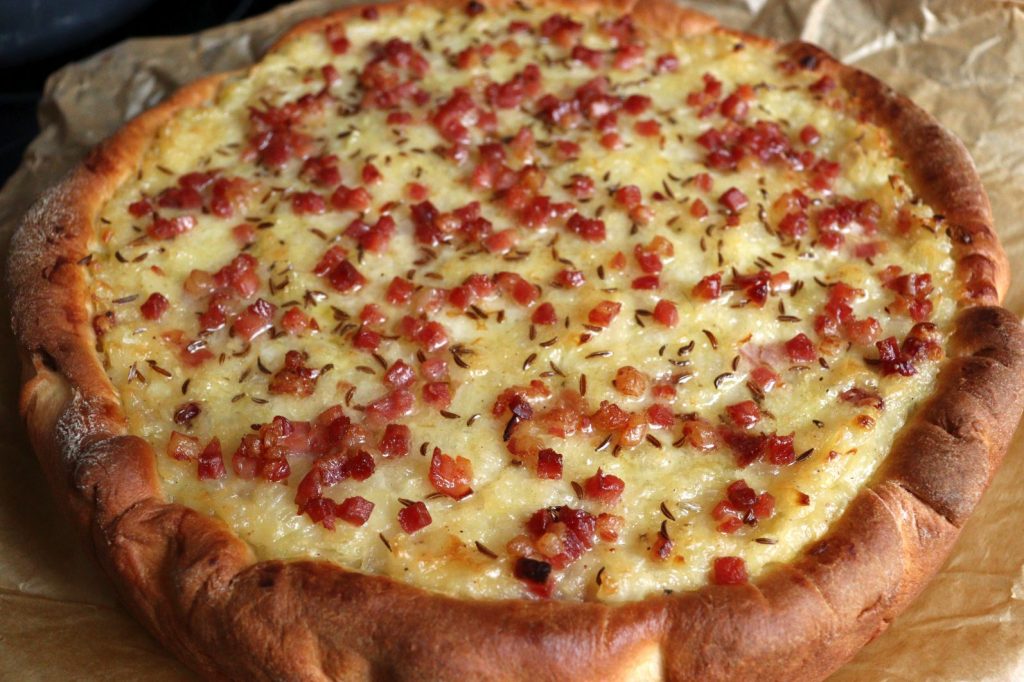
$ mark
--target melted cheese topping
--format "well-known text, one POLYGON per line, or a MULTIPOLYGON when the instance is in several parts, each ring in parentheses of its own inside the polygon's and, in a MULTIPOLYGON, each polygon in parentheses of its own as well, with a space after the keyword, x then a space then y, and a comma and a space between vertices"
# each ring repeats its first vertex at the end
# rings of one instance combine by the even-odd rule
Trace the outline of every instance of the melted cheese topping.
MULTIPOLYGON (((474 598, 522 598, 531 584, 513 574, 518 553, 549 563, 525 524, 538 509, 563 506, 622 517, 616 540, 592 538, 593 547, 549 576, 546 586, 558 598, 618 601, 704 585, 718 557, 740 557, 753 577, 822 536, 874 472, 912 409, 932 388, 937 362, 918 358, 912 377, 880 372, 873 343, 827 342, 814 328, 836 281, 863 291, 851 308, 856 319, 876 318, 882 337, 905 338, 915 321, 891 308, 896 295, 879 276, 889 264, 932 277, 931 320, 945 339, 956 304, 949 241, 930 211, 907 190, 904 164, 891 154, 884 132, 847 114, 841 92, 815 92, 820 73, 782 67, 772 51, 719 34, 674 41, 645 34, 641 65, 627 70, 612 66, 615 43, 594 17, 574 17, 585 26, 573 41, 607 53, 598 69, 568 58, 569 50, 535 29, 548 12, 484 13, 473 18, 414 7, 398 15, 346 23, 347 52, 334 54, 323 32, 298 37, 222 88, 212 104, 179 112, 152 142, 133 178, 102 208, 90 271, 102 354, 133 432, 155 445, 166 497, 222 519, 264 559, 314 557, 443 593, 474 598), (361 310, 372 302, 387 316, 377 354, 389 365, 400 358, 415 368, 428 356, 447 359, 454 398, 444 412, 424 402, 417 379, 413 414, 392 420, 410 426, 413 446, 407 457, 382 457, 374 430, 365 447, 377 465, 372 477, 326 485, 323 493, 337 502, 356 495, 374 503, 372 514, 361 527, 337 519, 333 531, 297 511, 295 491, 316 457, 289 453, 290 475, 282 483, 238 476, 231 461, 242 436, 279 415, 305 422, 337 403, 358 423, 362 407, 386 394, 381 363, 352 345, 361 310), (502 437, 510 414, 491 415, 495 400, 504 389, 542 380, 554 395, 585 386, 589 415, 605 400, 638 415, 655 402, 649 389, 633 398, 614 388, 615 374, 628 365, 656 384, 675 386, 676 396, 659 399, 676 416, 671 428, 655 427, 637 446, 616 448, 601 429, 543 442, 563 456, 561 479, 539 479, 532 459, 513 456, 502 437), (305 154, 336 154, 343 184, 355 187, 368 160, 382 172, 364 220, 372 226, 386 206, 397 227, 383 253, 361 252, 345 230, 358 213, 328 207, 322 214, 296 214, 290 197, 298 191, 330 196, 293 157, 276 168, 254 156, 252 111, 285 104, 324 89, 323 64, 337 69, 324 109, 293 124, 312 142, 305 154), (600 71, 618 98, 643 93, 654 101, 641 115, 617 114, 622 147, 608 150, 591 121, 566 130, 541 119, 535 96, 499 114, 490 134, 469 120, 465 162, 444 158, 451 144, 429 120, 456 87, 468 87, 480 110, 487 110, 485 84, 506 82, 532 62, 542 66, 542 92, 566 99, 600 71), (589 242, 563 227, 564 217, 532 230, 501 204, 500 192, 470 183, 482 141, 507 141, 526 126, 538 141, 531 158, 547 175, 543 193, 605 223, 607 239, 589 242), (726 124, 717 104, 744 83, 754 87, 744 126, 760 120, 777 122, 794 147, 841 164, 830 190, 809 188, 812 173, 784 161, 742 161, 739 170, 709 169, 700 134, 726 124), (541 289, 538 302, 526 307, 499 293, 466 312, 447 304, 428 316, 446 330, 449 347, 428 353, 396 331, 410 304, 390 304, 385 292, 396 274, 420 286, 451 289, 474 273, 515 272, 541 289), (128 207, 144 198, 153 204, 186 173, 213 170, 254 183, 247 206, 224 219, 207 210, 156 208, 162 217, 195 216, 195 227, 169 240, 146 236, 154 219, 128 207), (477 201, 495 231, 512 229, 519 241, 503 258, 473 244, 423 245, 415 237, 407 185, 419 182, 441 212, 477 201), (430 67, 415 83, 428 97, 400 102, 412 123, 387 123, 388 111, 363 105, 359 75, 381 44, 396 35, 409 41, 430 67), (756 398, 761 418, 750 432, 792 435, 797 462, 775 465, 763 457, 744 467, 726 442, 702 452, 682 436, 681 423, 694 414, 720 433, 738 432, 725 407, 756 398), (209 296, 186 293, 182 286, 193 271, 217 272, 241 251, 233 228, 244 220, 258 228, 244 252, 256 258, 259 290, 229 302, 226 327, 202 335, 197 316, 209 307, 209 296), (836 250, 821 245, 814 215, 839 197, 876 201, 881 210, 875 237, 854 219, 836 250), (733 481, 774 497, 774 513, 724 533, 713 513, 733 481), (728 286, 737 273, 788 272, 790 282, 758 306, 740 286, 707 301, 692 292, 701 278, 718 272, 728 286), (226 475, 200 481, 195 461, 178 461, 163 452, 173 431, 223 444, 226 475), (428 474, 433 448, 472 462, 471 495, 458 500, 436 494, 428 474), (295 348, 307 354, 307 366, 324 369, 309 397, 270 393, 269 382, 295 348), (313 270, 331 244, 342 246, 367 283, 356 291, 340 292, 313 270), (811 200, 809 230, 797 240, 780 235, 775 201, 797 187, 811 200), (633 250, 657 237, 672 244, 656 291, 631 288, 640 271, 633 250), (237 312, 260 297, 276 305, 273 329, 248 342, 228 330, 237 312), (587 496, 583 483, 599 469, 624 481, 622 496, 612 505, 587 496), (425 501, 433 523, 411 534, 401 530, 397 514, 413 501, 425 501), (294 305, 318 321, 319 333, 284 333, 280 313, 294 305), (800 332, 813 341, 821 360, 795 363, 780 347, 800 332), (704 73, 722 82, 721 94, 704 118, 686 94, 705 91, 704 73), (591 308, 605 300, 621 303, 621 311, 606 329, 587 328, 591 308), (648 216, 631 215, 613 196, 622 185, 639 186, 648 216), (194 368, 185 362, 180 344, 201 338, 213 356, 194 368), (766 392, 749 389, 752 370, 763 363, 778 374, 778 384, 766 392), (463 69, 454 64, 459 51, 487 43, 499 49, 463 69), (671 328, 658 323, 650 313, 661 298, 674 302, 680 321, 671 328), (144 318, 139 305, 157 291, 171 302, 158 321, 144 318), (732 220, 718 198, 733 186, 750 201, 732 220), (882 409, 839 399, 852 386, 880 396, 882 409), (595 181, 594 197, 583 202, 568 190, 578 173, 595 181), (531 326, 530 319, 540 302, 554 304, 557 324, 531 326), (564 268, 583 272, 585 286, 561 289, 552 284, 564 268), (633 123, 650 119, 660 123, 660 136, 644 137, 633 123), (883 252, 857 258, 855 246, 884 240, 883 252), (202 409, 191 421, 172 419, 185 402, 202 409), (558 139, 579 144, 576 158, 559 157, 558 139), (679 68, 657 72, 656 58, 675 54, 679 68), (798 140, 807 125, 821 136, 812 146, 798 140), (509 32, 510 21, 524 21, 534 30, 509 32), (694 199, 706 205, 710 215, 695 218, 694 199), (713 187, 701 190, 701 173, 710 173, 713 187)), ((506 164, 516 170, 525 162, 509 150, 506 164)))

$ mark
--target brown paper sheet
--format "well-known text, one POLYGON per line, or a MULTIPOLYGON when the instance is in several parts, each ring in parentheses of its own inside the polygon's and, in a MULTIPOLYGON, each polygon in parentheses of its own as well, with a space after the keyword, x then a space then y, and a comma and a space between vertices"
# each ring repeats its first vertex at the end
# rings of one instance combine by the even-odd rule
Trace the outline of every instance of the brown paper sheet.
MULTIPOLYGON (((819 44, 846 61, 872 72, 917 101, 963 139, 974 156, 993 204, 999 232, 1012 262, 1024 264, 1024 72, 1024 7, 1013 2, 936 0, 698 0, 690 4, 719 18, 724 24, 785 40, 798 38, 819 44)), ((0 329, 0 460, 0 680, 98 680, 115 679, 188 680, 195 679, 140 628, 117 603, 112 590, 56 509, 22 431, 16 405, 19 370, 6 323, 0 329)), ((1024 495, 1016 483, 1024 478, 1024 434, 1019 434, 997 479, 965 529, 948 564, 907 612, 831 679, 835 682, 862 680, 1023 680, 1024 674, 1024 495)), ((29 203, 95 144, 118 128, 123 121, 161 100, 174 88, 207 73, 243 67, 263 52, 283 30, 297 21, 342 4, 345 0, 304 0, 259 18, 186 37, 132 40, 56 72, 48 82, 40 112, 42 133, 29 149, 22 166, 0 193, 0 243, 5 254, 10 234, 29 203)), ((1016 314, 1024 313, 1024 276, 1018 274, 1006 303, 1016 314)), ((9 318, 6 301, 0 315, 9 318)))

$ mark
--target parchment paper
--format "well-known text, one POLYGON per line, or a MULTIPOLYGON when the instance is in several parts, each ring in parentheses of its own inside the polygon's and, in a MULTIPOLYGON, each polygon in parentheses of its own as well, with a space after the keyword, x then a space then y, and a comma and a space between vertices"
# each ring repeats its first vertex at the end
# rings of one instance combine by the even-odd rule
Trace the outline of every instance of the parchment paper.
MULTIPOLYGON (((785 40, 798 38, 818 43, 844 60, 877 75, 918 102, 962 138, 974 156, 993 204, 997 225, 1012 262, 1024 265, 1024 78, 1024 5, 1013 2, 936 0, 705 0, 689 3, 719 18, 724 24, 785 40)), ((10 331, 0 325, 0 680, 195 679, 140 628, 117 603, 112 590, 56 509, 22 431, 16 401, 19 372, 10 331)), ((1024 490, 1024 436, 1019 433, 997 478, 965 530, 946 567, 905 614, 831 679, 835 682, 859 680, 1024 680, 1024 490)), ((128 41, 55 73, 48 81, 40 112, 42 134, 30 147, 22 166, 0 193, 0 240, 4 254, 12 230, 29 203, 95 144, 118 128, 123 121, 158 102, 176 87, 207 73, 242 67, 252 62, 290 25, 345 1, 305 0, 261 17, 187 37, 128 41)), ((1024 313, 1024 274, 1018 273, 1006 305, 1018 314, 1024 313)), ((9 318, 6 301, 0 315, 9 318)))

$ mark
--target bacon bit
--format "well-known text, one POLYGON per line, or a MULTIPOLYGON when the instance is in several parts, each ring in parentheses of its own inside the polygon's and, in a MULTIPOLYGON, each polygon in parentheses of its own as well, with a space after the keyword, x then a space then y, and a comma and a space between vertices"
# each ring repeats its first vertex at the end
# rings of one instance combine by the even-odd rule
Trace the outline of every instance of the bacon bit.
POLYGON ((889 308, 895 312, 906 314, 916 322, 922 322, 928 319, 932 313, 933 305, 928 297, 933 289, 931 275, 927 273, 919 274, 912 273, 901 275, 899 266, 891 266, 879 274, 884 286, 896 293, 897 297, 889 308))
POLYGON ((355 348, 369 352, 375 351, 379 346, 382 341, 382 334, 369 329, 365 326, 361 326, 352 337, 352 343, 355 348))
POLYGON ((141 199, 130 204, 128 208, 129 214, 134 217, 139 218, 143 217, 151 213, 153 209, 152 205, 148 199, 141 199))
POLYGON ((562 506, 541 509, 534 513, 526 523, 526 528, 536 547, 555 568, 563 569, 576 560, 592 547, 595 541, 596 521, 594 516, 585 511, 562 506))
POLYGON ((531 321, 536 324, 545 325, 552 325, 558 323, 558 317, 554 307, 551 303, 546 302, 538 306, 531 317, 531 321))
POLYGON ((411 431, 408 426, 401 424, 388 424, 381 439, 379 447, 382 456, 387 457, 404 457, 409 453, 411 445, 411 431))
POLYGON ((413 394, 406 389, 396 389, 367 405, 365 413, 368 421, 372 423, 386 423, 407 415, 412 412, 415 401, 413 394))
POLYGON ((264 299, 260 298, 241 313, 232 324, 232 329, 234 333, 245 340, 250 341, 273 327, 272 319, 277 307, 264 299))
POLYGON ((817 359, 818 355, 817 350, 813 342, 804 333, 798 333, 797 335, 785 342, 784 347, 787 354, 792 361, 801 363, 812 362, 817 359))
POLYGON ((422 395, 425 402, 435 408, 441 410, 446 409, 451 403, 453 399, 451 385, 445 381, 438 381, 425 384, 422 391, 422 395))
POLYGON ((749 377, 749 383, 755 389, 761 393, 768 393, 777 385, 781 383, 781 378, 776 372, 766 365, 761 365, 751 370, 749 377))
POLYGON ((705 451, 717 448, 719 441, 717 434, 713 426, 705 420, 695 417, 684 419, 682 427, 682 441, 699 450, 705 451))
POLYGON ((597 518, 596 523, 596 531, 599 538, 604 541, 609 542, 616 542, 625 524, 625 519, 620 516, 602 512, 597 518))
POLYGON ((345 35, 343 26, 339 24, 331 24, 325 28, 325 37, 333 54, 338 55, 346 54, 351 44, 345 35))
POLYGON ((429 472, 429 479, 433 487, 440 493, 456 500, 462 499, 472 492, 470 485, 472 481, 472 463, 467 459, 460 456, 455 458, 442 454, 441 449, 434 447, 429 472))
POLYGON ((654 74, 672 73, 676 72, 680 65, 678 57, 673 54, 664 54, 656 57, 654 74))
POLYGON ((667 534, 664 523, 652 546, 652 555, 655 560, 660 561, 666 561, 671 557, 674 546, 674 544, 667 534))
POLYGON ((198 438, 186 435, 176 431, 172 431, 167 447, 166 454, 174 459, 181 461, 191 461, 198 458, 202 449, 198 438))
POLYGON ((749 199, 744 193, 735 187, 731 187, 719 197, 718 202, 733 214, 737 214, 749 205, 749 199))
POLYGON ((536 301, 539 295, 536 287, 530 283, 517 273, 509 272, 500 272, 495 275, 495 282, 498 287, 505 295, 509 296, 518 304, 524 306, 530 306, 536 301))
POLYGON ((793 444, 793 434, 786 436, 780 436, 775 433, 769 434, 755 434, 727 429, 721 429, 720 434, 733 452, 740 467, 745 467, 756 461, 766 461, 779 466, 789 464, 795 461, 796 456, 793 444))
POLYGON ((712 575, 712 582, 717 585, 726 586, 741 585, 748 582, 748 576, 744 560, 738 557, 719 557, 714 559, 712 575))
POLYGON ((368 191, 363 187, 351 188, 341 185, 335 189, 330 198, 331 206, 335 209, 341 211, 351 211, 359 213, 367 211, 372 206, 372 198, 368 191))
MULTIPOLYGON (((670 408, 660 403, 655 403, 648 407, 646 413, 646 417, 649 424, 658 428, 669 428, 675 423, 675 416, 670 408)), ((674 398, 675 389, 671 387, 664 387, 671 390, 674 398)))
POLYGON ((606 238, 606 227, 604 222, 599 219, 588 219, 578 213, 573 213, 566 222, 566 228, 586 241, 595 243, 604 241, 606 238))
POLYGON ((416 182, 406 183, 406 194, 410 200, 417 202, 421 202, 427 199, 429 195, 429 190, 426 186, 416 182))
POLYGON ((305 360, 302 353, 296 350, 290 350, 286 354, 283 366, 273 377, 269 385, 268 389, 271 394, 287 394, 302 397, 308 397, 314 393, 317 381, 320 375, 320 370, 305 366, 305 360))
POLYGON ((314 192, 299 192, 292 195, 291 202, 293 212, 297 215, 318 215, 324 213, 326 209, 326 202, 320 195, 314 192))
POLYGON ((537 474, 539 478, 561 480, 563 471, 563 455, 549 448, 545 448, 538 451, 537 466, 537 474))
POLYGON ((155 215, 152 223, 147 230, 147 234, 155 239, 168 240, 195 228, 197 224, 196 217, 185 215, 168 219, 155 215))
POLYGON ((623 366, 617 370, 613 383, 616 389, 624 395, 634 397, 642 396, 647 390, 649 383, 648 377, 632 366, 623 366))
POLYGON ((404 506, 398 513, 399 524, 405 533, 412 534, 431 524, 432 519, 426 506, 421 500, 408 506, 404 506))
POLYGON ((562 14, 553 14, 542 22, 538 27, 539 34, 562 48, 568 48, 575 44, 583 30, 583 25, 562 14))
POLYGON ((762 415, 760 410, 755 402, 749 400, 727 406, 726 410, 730 418, 736 426, 745 429, 750 429, 760 421, 762 415))
POLYGON ((624 483, 622 479, 612 475, 605 475, 600 467, 595 475, 587 479, 584 483, 584 490, 587 498, 598 501, 604 504, 613 505, 618 502, 624 489, 624 483))
POLYGON ((604 328, 608 327, 620 312, 622 307, 622 303, 608 300, 599 302, 588 314, 588 320, 590 324, 604 328))
POLYGON ((580 271, 566 269, 557 273, 554 280, 556 285, 565 288, 578 288, 584 285, 585 281, 584 273, 580 271))
POLYGON ((249 223, 241 223, 232 228, 232 236, 236 242, 240 247, 244 247, 256 242, 256 228, 249 223))
POLYGON ((388 302, 394 305, 398 305, 406 303, 410 300, 415 289, 415 286, 407 280, 395 276, 387 288, 386 297, 388 302))
POLYGON ((884 376, 895 374, 906 376, 913 376, 917 371, 912 361, 912 357, 902 351, 899 346, 898 340, 894 337, 889 337, 875 343, 879 353, 879 362, 884 376))
POLYGON ((721 273, 716 273, 704 277, 692 288, 692 294, 697 298, 708 301, 716 299, 721 295, 722 287, 722 277, 721 273))
POLYGON ((354 526, 360 526, 364 525, 371 515, 375 505, 370 501, 360 496, 354 496, 346 499, 337 506, 336 514, 338 518, 354 526))
POLYGON ((222 478, 226 475, 223 460, 221 445, 219 439, 214 437, 197 457, 197 472, 199 480, 214 480, 222 478))
POLYGON ((738 480, 729 485, 727 489, 726 499, 719 502, 712 511, 712 516, 716 521, 720 522, 717 528, 718 532, 729 534, 733 533, 745 524, 750 525, 756 525, 757 521, 769 518, 775 513, 775 501, 773 496, 767 492, 759 494, 747 485, 744 480, 738 480))
POLYGON ((658 137, 661 133, 661 127, 659 122, 651 119, 635 122, 634 129, 637 134, 643 137, 658 137))
POLYGON ((806 125, 800 130, 799 137, 802 143, 808 146, 814 146, 820 141, 821 136, 817 129, 812 125, 806 125))
POLYGON ((629 210, 641 204, 642 200, 642 196, 640 188, 635 185, 627 185, 618 189, 615 194, 615 201, 629 210))
POLYGON ((672 302, 661 298, 655 306, 653 313, 654 320, 663 326, 671 328, 677 325, 679 320, 679 316, 676 305, 672 302))
POLYGON ((143 317, 148 320, 157 320, 166 312, 170 305, 168 299, 158 292, 153 292, 140 307, 140 311, 143 317))

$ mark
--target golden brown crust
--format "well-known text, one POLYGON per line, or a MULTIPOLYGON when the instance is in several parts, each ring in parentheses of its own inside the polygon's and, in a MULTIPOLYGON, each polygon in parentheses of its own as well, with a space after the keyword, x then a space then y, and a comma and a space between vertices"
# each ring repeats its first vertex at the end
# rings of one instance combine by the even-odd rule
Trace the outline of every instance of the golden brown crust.
MULTIPOLYGON (((941 564, 964 521, 996 469, 1023 407, 1024 333, 1017 318, 997 306, 1008 283, 1008 266, 991 226, 989 205, 965 149, 929 116, 870 77, 843 66, 809 45, 780 48, 795 59, 815 54, 815 67, 833 71, 856 97, 864 116, 889 129, 900 153, 909 162, 917 192, 944 213, 955 236, 963 305, 934 396, 916 411, 895 445, 884 470, 857 496, 826 538, 810 546, 799 559, 741 587, 715 587, 618 606, 552 602, 472 602, 431 594, 386 578, 351 573, 331 564, 308 561, 257 563, 248 547, 218 521, 162 499, 150 445, 126 433, 118 400, 96 355, 81 260, 88 251, 93 215, 128 173, 157 129, 180 108, 208 102, 222 77, 200 81, 134 120, 99 148, 30 211, 14 242, 9 270, 16 331, 28 359, 22 405, 32 441, 54 489, 84 530, 129 608, 166 646, 209 679, 649 679, 659 674, 670 679, 820 679, 886 627, 941 564)), ((638 21, 676 36, 716 30, 713 20, 665 1, 589 0, 575 8, 634 10, 638 21)), ((347 19, 361 8, 352 8, 296 26, 284 39, 347 19)), ((431 0, 436 5, 459 6, 462 0, 431 0)))

